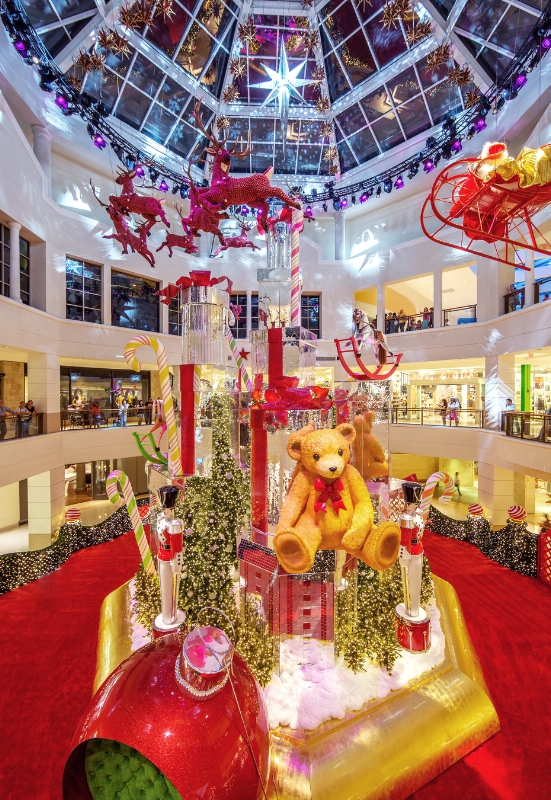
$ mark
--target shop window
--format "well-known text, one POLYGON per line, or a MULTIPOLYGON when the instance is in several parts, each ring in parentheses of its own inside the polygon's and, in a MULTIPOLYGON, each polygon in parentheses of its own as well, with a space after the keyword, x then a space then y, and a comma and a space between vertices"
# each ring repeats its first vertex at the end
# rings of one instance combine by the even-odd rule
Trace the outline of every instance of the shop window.
POLYGON ((246 319, 247 319, 247 294, 230 294, 230 302, 233 306, 237 306, 241 308, 241 312, 236 321, 236 325, 231 326, 232 333, 235 339, 247 339, 246 319))
POLYGON ((182 331, 182 324, 181 303, 180 294, 170 300, 168 315, 168 332, 172 335, 181 335, 182 331))
POLYGON ((111 277, 111 311, 112 325, 119 327, 155 332, 159 330, 159 297, 155 294, 159 289, 159 283, 148 279, 112 270, 111 277))
POLYGON ((7 297, 10 297, 10 231, 8 227, 4 225, 0 225, 0 295, 7 297))
POLYGON ((149 399, 151 387, 150 382, 150 372, 146 371, 136 372, 129 370, 80 367, 68 367, 62 366, 60 372, 60 403, 62 411, 72 408, 76 408, 94 400, 98 403, 100 409, 116 409, 124 397, 128 403, 131 409, 135 408, 140 400, 145 403, 149 399))
MULTIPOLYGON (((101 267, 79 260, 67 257, 66 262, 66 319, 97 323, 101 323, 101 267)), ((23 272, 21 278, 21 293, 23 298, 23 272)))
POLYGON ((26 240, 20 237, 19 241, 20 245, 20 293, 22 304, 30 305, 30 243, 26 240))
POLYGON ((251 294, 251 330, 258 330, 259 314, 259 310, 258 293, 251 294))
POLYGON ((302 294, 301 299, 301 323, 302 327, 312 332, 319 338, 321 338, 321 299, 319 294, 302 294))

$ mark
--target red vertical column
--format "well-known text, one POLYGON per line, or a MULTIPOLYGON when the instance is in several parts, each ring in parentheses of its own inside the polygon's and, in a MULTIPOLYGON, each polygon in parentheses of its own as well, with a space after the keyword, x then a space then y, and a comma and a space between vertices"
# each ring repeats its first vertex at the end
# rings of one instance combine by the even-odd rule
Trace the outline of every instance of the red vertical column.
POLYGON ((283 373, 283 355, 282 328, 268 328, 268 386, 273 386, 275 380, 282 377, 283 373))
POLYGON ((251 492, 252 526, 264 532, 268 532, 268 441, 264 421, 264 412, 259 408, 251 408, 250 414, 251 424, 251 492))
POLYGON ((180 385, 181 401, 180 405, 181 415, 181 454, 182 470, 184 475, 193 475, 195 472, 195 414, 194 391, 194 364, 185 364, 180 366, 180 385))

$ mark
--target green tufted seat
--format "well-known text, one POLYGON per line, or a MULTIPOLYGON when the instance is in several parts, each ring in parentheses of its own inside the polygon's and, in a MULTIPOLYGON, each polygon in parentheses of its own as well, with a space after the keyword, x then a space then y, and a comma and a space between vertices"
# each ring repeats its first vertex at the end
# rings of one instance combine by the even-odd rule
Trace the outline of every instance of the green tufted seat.
POLYGON ((181 795, 161 772, 139 752, 128 746, 112 740, 96 739, 87 742, 85 761, 88 785, 94 800, 182 800, 181 795))

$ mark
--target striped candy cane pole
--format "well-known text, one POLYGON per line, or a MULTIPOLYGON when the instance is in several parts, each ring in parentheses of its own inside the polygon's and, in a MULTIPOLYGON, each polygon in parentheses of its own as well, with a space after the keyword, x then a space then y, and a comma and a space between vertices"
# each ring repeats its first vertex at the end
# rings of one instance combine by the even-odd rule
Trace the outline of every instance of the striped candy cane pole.
POLYGON ((233 336, 230 328, 228 326, 226 333, 232 355, 237 366, 241 371, 242 377, 247 387, 247 392, 252 392, 253 384, 244 364, 244 362, 237 349, 237 342, 233 336))
POLYGON ((138 371, 142 367, 135 354, 139 346, 151 346, 156 354, 164 411, 167 427, 169 447, 169 468, 172 477, 182 477, 182 469, 176 420, 174 410, 170 378, 166 353, 164 346, 154 337, 143 334, 140 334, 127 343, 124 352, 124 356, 131 369, 138 371))
POLYGON ((194 401, 194 413, 196 425, 199 420, 200 414, 200 402, 201 380, 201 365, 194 365, 193 383, 194 401))
POLYGON ((106 484, 106 490, 110 501, 114 504, 118 503, 121 499, 118 487, 120 485, 124 499, 132 524, 144 568, 149 575, 155 575, 156 572, 151 552, 143 526, 132 487, 127 475, 123 471, 115 470, 109 474, 106 484))
POLYGON ((418 508, 419 512, 425 521, 427 520, 431 504, 436 486, 441 480, 444 485, 444 491, 440 498, 441 502, 449 502, 454 494, 454 483, 449 474, 442 472, 436 472, 429 477, 426 483, 422 494, 422 498, 418 508))
POLYGON ((303 223, 303 213, 301 210, 293 209, 292 216, 291 249, 291 326, 294 327, 300 326, 301 316, 300 277, 299 254, 300 251, 299 242, 300 231, 303 223))

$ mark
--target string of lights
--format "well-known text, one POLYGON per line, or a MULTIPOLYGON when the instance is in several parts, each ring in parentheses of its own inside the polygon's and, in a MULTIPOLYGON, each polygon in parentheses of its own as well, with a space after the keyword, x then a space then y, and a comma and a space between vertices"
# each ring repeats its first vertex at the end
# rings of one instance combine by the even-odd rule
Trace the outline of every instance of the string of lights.
MULTIPOLYGON (((404 188, 404 176, 412 180, 422 168, 426 174, 435 169, 441 159, 448 160, 462 151, 462 140, 472 138, 487 128, 486 118, 489 113, 497 114, 507 102, 516 98, 528 80, 528 76, 548 53, 551 48, 551 4, 550 0, 519 52, 496 81, 476 103, 457 116, 449 115, 438 135, 429 137, 421 151, 387 170, 362 181, 345 187, 336 187, 333 182, 326 183, 322 192, 315 189, 301 195, 305 203, 322 202, 325 212, 329 201, 335 210, 345 209, 349 203, 366 202, 369 198, 404 188)), ((41 89, 56 93, 56 104, 64 115, 79 114, 87 124, 87 131, 96 147, 103 149, 109 144, 119 159, 130 169, 147 161, 150 178, 154 185, 160 177, 159 190, 169 191, 168 181, 172 181, 172 193, 186 197, 189 189, 187 180, 160 162, 147 157, 105 121, 109 113, 103 104, 72 85, 61 71, 29 21, 20 0, 3 0, 0 10, 1 18, 14 47, 26 63, 38 68, 41 89)))
POLYGON ((430 511, 430 525, 428 529, 441 535, 456 539, 467 541, 478 547, 485 556, 498 563, 513 570, 532 577, 537 577, 537 562, 538 538, 539 534, 528 531, 526 523, 509 522, 502 528, 494 531, 485 517, 470 517, 465 521, 452 520, 432 505, 430 511))
MULTIPOLYGON (((44 549, 33 551, 11 553, 0 556, 0 595, 52 573, 68 560, 72 553, 87 547, 107 542, 133 529, 126 507, 122 507, 98 525, 89 527, 81 525, 80 521, 62 525, 54 542, 44 549)), ((145 504, 147 500, 139 500, 138 505, 145 504)))

